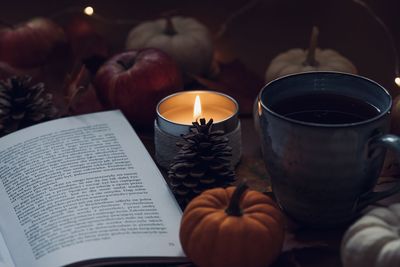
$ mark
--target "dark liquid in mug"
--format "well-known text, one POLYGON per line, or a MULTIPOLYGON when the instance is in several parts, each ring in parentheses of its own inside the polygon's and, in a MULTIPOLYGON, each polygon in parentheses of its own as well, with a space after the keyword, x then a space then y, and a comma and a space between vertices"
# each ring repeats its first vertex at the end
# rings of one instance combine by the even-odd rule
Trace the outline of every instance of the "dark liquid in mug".
POLYGON ((379 109, 365 101, 350 97, 341 95, 324 93, 318 93, 316 94, 309 94, 288 98, 281 101, 272 106, 271 109, 277 113, 286 117, 299 121, 323 124, 343 124, 360 122, 374 117, 379 114, 379 109))

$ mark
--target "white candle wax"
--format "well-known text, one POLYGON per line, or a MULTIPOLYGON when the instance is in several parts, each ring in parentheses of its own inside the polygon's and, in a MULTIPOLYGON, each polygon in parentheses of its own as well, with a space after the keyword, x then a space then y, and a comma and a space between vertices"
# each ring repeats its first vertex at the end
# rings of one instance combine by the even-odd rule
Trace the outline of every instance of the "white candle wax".
POLYGON ((160 115, 165 119, 173 123, 185 125, 191 125, 194 120, 201 118, 205 118, 207 121, 212 118, 215 123, 222 122, 237 114, 237 104, 233 99, 225 95, 210 91, 188 91, 176 94, 166 98, 159 105, 158 110, 160 115), (195 99, 198 94, 201 100, 201 113, 198 117, 194 115, 194 107, 195 99))
MULTIPOLYGON (((184 107, 178 107, 167 111, 162 114, 165 118, 172 122, 182 124, 191 125, 196 118, 193 117, 193 109, 189 109, 184 107)), ((222 121, 230 117, 233 113, 229 110, 219 107, 203 107, 202 106, 203 110, 199 118, 205 118, 207 121, 212 118, 214 123, 222 121)))

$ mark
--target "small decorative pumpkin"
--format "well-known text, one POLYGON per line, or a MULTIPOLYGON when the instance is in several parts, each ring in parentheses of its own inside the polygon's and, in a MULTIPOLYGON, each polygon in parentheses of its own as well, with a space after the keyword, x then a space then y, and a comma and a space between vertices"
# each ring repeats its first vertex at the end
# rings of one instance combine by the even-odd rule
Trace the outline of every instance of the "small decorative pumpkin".
POLYGON ((346 232, 342 241, 341 252, 341 257, 344 267, 391 267, 400 266, 400 203, 396 203, 386 208, 382 207, 376 208, 372 210, 351 226, 346 232))
POLYGON ((275 57, 271 62, 266 72, 266 77, 265 75, 266 83, 280 77, 290 74, 311 71, 337 71, 356 74, 357 72, 356 67, 347 59, 334 50, 328 49, 325 50, 317 48, 318 27, 313 27, 312 34, 310 41, 310 46, 308 50, 304 50, 299 48, 292 49, 275 57))
POLYGON ((280 254, 284 238, 283 217, 279 209, 272 199, 260 192, 247 190, 246 184, 242 183, 238 187, 218 188, 205 191, 199 196, 192 200, 186 208, 181 221, 180 238, 183 249, 187 256, 199 267, 265 267, 272 263, 280 254))
POLYGON ((178 17, 169 17, 152 21, 143 22, 131 30, 126 41, 126 49, 157 48, 165 52, 175 59, 185 73, 189 74, 202 75, 209 71, 212 62, 213 52, 213 43, 208 29, 194 18, 176 16, 178 17))

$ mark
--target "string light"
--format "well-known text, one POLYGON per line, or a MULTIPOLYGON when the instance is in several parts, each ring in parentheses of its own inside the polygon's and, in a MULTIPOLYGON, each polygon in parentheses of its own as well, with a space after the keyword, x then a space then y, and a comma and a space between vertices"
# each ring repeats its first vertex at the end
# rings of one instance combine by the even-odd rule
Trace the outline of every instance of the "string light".
POLYGON ((83 12, 85 12, 83 13, 89 16, 92 16, 94 14, 94 10, 93 7, 89 6, 88 6, 86 7, 85 7, 83 12))
MULTIPOLYGON (((365 9, 370 16, 381 26, 385 33, 389 41, 394 56, 395 74, 395 81, 396 85, 400 87, 400 69, 399 54, 393 37, 390 31, 386 25, 380 17, 376 15, 374 11, 364 1, 360 0, 351 0, 360 6, 365 9)), ((226 32, 232 22, 245 13, 254 8, 259 4, 260 0, 253 0, 247 2, 242 6, 229 15, 223 22, 219 28, 215 36, 215 40, 221 38, 226 32)), ((104 23, 108 24, 119 25, 130 25, 132 26, 143 22, 139 20, 121 19, 114 18, 114 19, 107 18, 94 11, 94 8, 90 6, 86 6, 83 10, 84 14, 104 23)), ((78 13, 82 13, 82 7, 73 7, 69 7, 49 16, 52 18, 56 18, 65 14, 78 13)))
POLYGON ((214 39, 218 39, 222 37, 225 33, 229 27, 232 22, 245 13, 250 10, 254 8, 260 1, 261 0, 252 0, 254 1, 249 1, 229 15, 225 21, 223 22, 219 28, 219 29, 215 36, 217 37, 214 39))
POLYGON ((388 27, 386 25, 381 18, 374 13, 374 12, 364 1, 360 0, 353 0, 353 2, 363 7, 380 26, 381 26, 389 40, 394 57, 395 73, 395 80, 396 85, 400 87, 400 69, 399 64, 400 66, 399 59, 399 54, 392 34, 388 27))
MULTIPOLYGON (((381 26, 389 41, 393 54, 394 58, 395 76, 394 82, 400 87, 400 69, 399 54, 396 45, 395 41, 391 32, 381 18, 373 11, 371 7, 362 0, 351 0, 360 6, 381 26)), ((259 0, 252 0, 254 1, 249 1, 244 5, 237 10, 232 13, 221 25, 216 35, 216 39, 220 38, 224 35, 231 23, 246 12, 255 7, 259 2, 259 0)))
POLYGON ((96 20, 106 24, 119 25, 128 25, 132 26, 137 24, 141 22, 140 20, 124 19, 111 18, 107 18, 101 15, 97 12, 95 14, 94 8, 91 6, 87 6, 83 8, 82 6, 70 6, 72 7, 68 7, 50 15, 49 16, 50 18, 55 19, 62 17, 66 15, 77 14, 82 13, 96 20))
POLYGON ((400 77, 396 77, 395 79, 395 83, 400 87, 400 77))

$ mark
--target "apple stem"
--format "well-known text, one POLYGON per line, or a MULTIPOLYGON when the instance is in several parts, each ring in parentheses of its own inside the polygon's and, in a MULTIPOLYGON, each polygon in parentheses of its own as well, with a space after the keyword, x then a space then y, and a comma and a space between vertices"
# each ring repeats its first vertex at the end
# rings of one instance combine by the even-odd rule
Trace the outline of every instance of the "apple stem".
POLYGON ((319 32, 318 27, 314 26, 313 25, 310 41, 309 48, 307 52, 306 60, 303 63, 303 65, 308 66, 318 66, 319 64, 315 57, 315 53, 317 46, 318 36, 319 32))
POLYGON ((128 60, 122 61, 124 60, 118 60, 117 63, 121 65, 127 70, 132 67, 135 63, 135 59, 130 59, 132 60, 128 60))
POLYGON ((14 29, 15 27, 11 24, 2 20, 0 20, 0 25, 2 25, 6 27, 14 29))
POLYGON ((166 19, 166 23, 164 33, 167 35, 172 36, 176 34, 177 34, 177 32, 173 24, 171 16, 167 16, 166 19))

